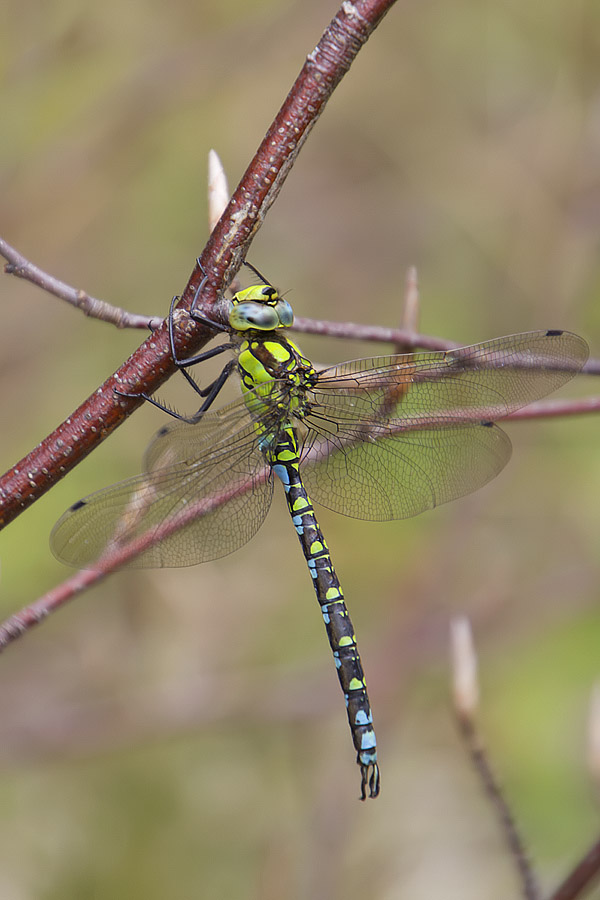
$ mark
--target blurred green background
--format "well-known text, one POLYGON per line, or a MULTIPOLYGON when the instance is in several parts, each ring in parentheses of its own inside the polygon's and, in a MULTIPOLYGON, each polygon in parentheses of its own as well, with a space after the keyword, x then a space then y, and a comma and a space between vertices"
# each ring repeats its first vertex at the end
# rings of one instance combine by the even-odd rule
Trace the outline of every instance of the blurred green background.
MULTIPOLYGON (((196 569, 119 574, 60 612, 2 656, 0 680, 0 897, 15 900, 114 898, 392 898, 400 900, 493 900, 518 895, 511 863, 455 731, 448 700, 447 632, 449 617, 464 611, 473 618, 481 660, 483 724, 492 755, 545 885, 556 883, 591 840, 598 826, 597 790, 586 773, 586 716, 590 689, 600 673, 600 613, 598 425, 590 418, 507 425, 516 448, 510 468, 480 493, 411 521, 377 526, 322 512, 322 521, 357 629, 375 714, 383 774, 382 797, 363 805, 357 801, 359 784, 343 704, 309 578, 280 494, 257 538, 232 557, 196 569)), ((466 343, 535 328, 566 328, 582 333, 600 356, 600 6, 596 1, 496 2, 398 3, 372 37, 325 111, 252 248, 250 259, 289 295, 298 315, 397 325, 406 268, 419 266, 423 330, 466 343)), ((335 2, 212 2, 48 3, 8 0, 1 29, 1 233, 25 255, 60 278, 132 310, 160 316, 185 283, 206 238, 206 156, 212 146, 219 152, 234 187, 308 53, 337 7, 335 2)), ((15 463, 104 380, 144 337, 92 321, 22 281, 3 278, 0 385, 2 470, 15 463)), ((51 525, 74 499, 138 471, 143 448, 164 417, 146 407, 1 536, 2 614, 7 615, 68 575, 47 549, 51 525)), ((332 362, 388 349, 305 337, 301 346, 316 362, 332 362)), ((187 410, 194 397, 174 382, 163 394, 187 410)), ((597 392, 594 381, 582 378, 565 393, 597 392)))

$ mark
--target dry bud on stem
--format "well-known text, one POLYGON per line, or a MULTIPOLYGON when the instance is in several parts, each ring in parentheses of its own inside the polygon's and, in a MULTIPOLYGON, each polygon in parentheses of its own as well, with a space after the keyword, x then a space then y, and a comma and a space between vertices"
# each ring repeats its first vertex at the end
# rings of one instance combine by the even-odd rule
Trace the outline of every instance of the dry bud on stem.
POLYGON ((588 726, 588 768, 597 788, 600 788, 600 682, 596 682, 593 687, 590 699, 588 726))
POLYGON ((471 722, 476 716, 479 700, 479 692, 477 676, 477 660, 473 642, 471 626, 466 616, 457 617, 451 621, 451 652, 453 683, 453 699, 456 712, 460 719, 471 722))

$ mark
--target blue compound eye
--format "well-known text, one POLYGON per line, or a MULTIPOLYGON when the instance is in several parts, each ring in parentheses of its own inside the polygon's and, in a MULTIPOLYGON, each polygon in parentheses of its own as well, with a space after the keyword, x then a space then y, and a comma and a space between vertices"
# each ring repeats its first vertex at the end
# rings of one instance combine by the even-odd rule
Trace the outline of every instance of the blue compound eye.
POLYGON ((229 322, 232 328, 239 331, 251 329, 264 330, 273 330, 277 328, 282 324, 276 308, 254 301, 243 301, 232 307, 229 316, 229 322))
POLYGON ((275 305, 275 310, 278 316, 280 326, 285 327, 292 326, 294 317, 292 307, 287 301, 280 299, 275 305))

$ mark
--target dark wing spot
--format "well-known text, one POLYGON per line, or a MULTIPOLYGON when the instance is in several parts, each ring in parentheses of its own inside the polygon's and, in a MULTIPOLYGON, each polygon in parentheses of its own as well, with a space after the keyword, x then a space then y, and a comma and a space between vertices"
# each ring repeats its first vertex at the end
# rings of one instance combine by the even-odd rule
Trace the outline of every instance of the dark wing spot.
POLYGON ((70 511, 73 512, 78 510, 82 508, 87 505, 87 501, 83 499, 76 501, 70 508, 70 511))
POLYGON ((159 429, 157 433, 157 437, 163 436, 167 434, 169 430, 167 426, 163 426, 163 427, 159 429))
POLYGON ((561 330, 547 330, 545 335, 549 337, 558 336, 556 337, 561 336, 564 332, 561 330))
POLYGON ((482 421, 480 424, 484 427, 494 427, 494 422, 492 421, 482 421))

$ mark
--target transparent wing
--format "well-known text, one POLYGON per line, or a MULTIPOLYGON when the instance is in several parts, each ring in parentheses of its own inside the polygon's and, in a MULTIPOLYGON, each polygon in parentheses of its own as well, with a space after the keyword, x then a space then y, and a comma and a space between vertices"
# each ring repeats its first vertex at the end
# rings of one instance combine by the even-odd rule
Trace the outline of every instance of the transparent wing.
POLYGON ((373 443, 349 444, 327 456, 326 441, 321 440, 311 461, 302 470, 304 483, 311 497, 331 510, 356 518, 381 521, 411 517, 433 507, 470 493, 485 485, 501 471, 511 457, 511 443, 505 432, 491 423, 487 425, 477 425, 424 431, 380 439, 373 443))
POLYGON ((555 390, 575 375, 587 359, 588 347, 580 337, 566 332, 535 332, 510 336, 446 352, 410 354, 353 361, 324 370, 310 395, 311 410, 304 420, 308 428, 303 451, 303 477, 309 493, 324 506, 352 517, 383 520, 408 517, 482 487, 504 467, 511 453, 509 438, 491 422, 555 390))
POLYGON ((147 535, 158 541, 129 563, 130 567, 174 567, 192 565, 224 556, 240 547, 251 538, 262 524, 271 503, 273 478, 258 447, 255 423, 257 415, 250 412, 244 400, 240 399, 229 406, 205 416, 197 425, 179 423, 161 428, 146 452, 144 474, 113 485, 74 504, 57 523, 51 535, 51 549, 60 561, 79 568, 89 566, 114 542, 127 543, 147 535))

